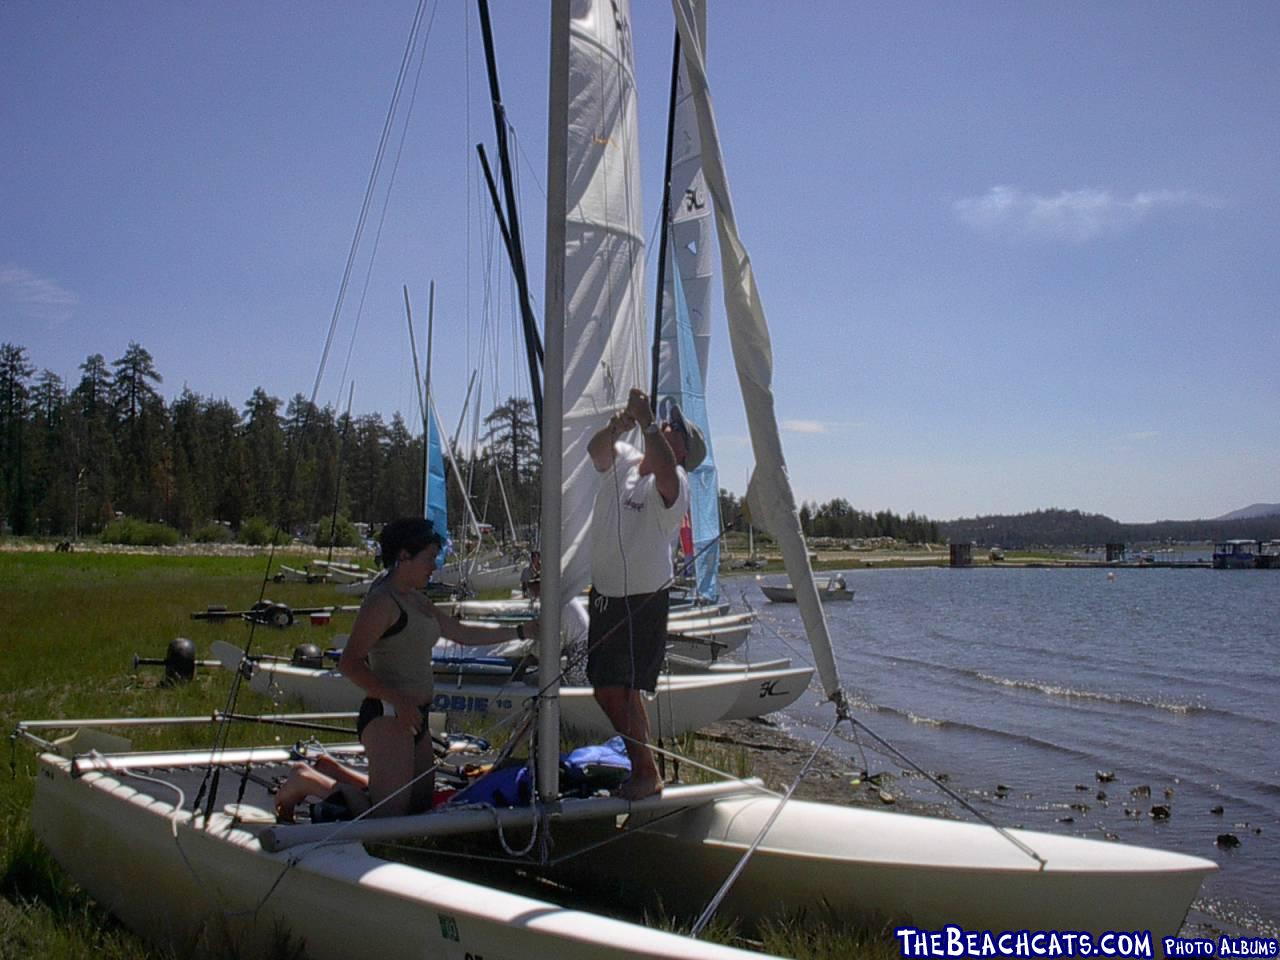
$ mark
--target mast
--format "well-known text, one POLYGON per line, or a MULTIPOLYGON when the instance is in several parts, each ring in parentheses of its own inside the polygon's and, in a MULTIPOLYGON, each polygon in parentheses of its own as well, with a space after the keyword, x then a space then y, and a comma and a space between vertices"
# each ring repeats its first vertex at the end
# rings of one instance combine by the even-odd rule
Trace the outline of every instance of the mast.
MULTIPOLYGON (((426 333, 426 348, 424 384, 424 393, 426 400, 424 407, 424 478, 423 517, 430 520, 431 512, 432 419, 430 413, 432 393, 431 388, 434 299, 435 284, 433 279, 429 286, 429 304, 426 333)), ((447 529, 438 532, 447 538, 447 529)), ((407 303, 407 285, 405 289, 407 303)))
POLYGON ((342 473, 342 465, 344 461, 345 448, 350 425, 350 419, 355 385, 353 380, 349 388, 349 397, 339 446, 338 465, 335 487, 335 492, 329 537, 329 544, 326 561, 332 563, 336 531, 336 521, 340 504, 342 473))
MULTIPOLYGON (((548 129, 545 307, 546 350, 544 358, 547 392, 546 402, 539 416, 542 424, 542 519, 543 569, 539 662, 550 665, 559 664, 560 649, 562 542, 561 511, 565 287, 565 223, 567 194, 568 102, 569 79, 568 71, 570 0, 552 0, 548 129)), ((540 800, 551 803, 558 795, 559 737, 559 682, 557 678, 546 684, 538 720, 536 782, 540 800)))
POLYGON ((674 39, 664 167, 663 191, 658 259, 657 287, 651 363, 651 387, 649 393, 651 410, 656 414, 657 408, 663 321, 664 294, 666 275, 667 251, 671 218, 670 203, 674 130, 679 81, 680 57, 680 39, 678 31, 674 39))
MULTIPOLYGON (((430 391, 431 350, 434 308, 434 280, 430 285, 426 351, 426 368, 425 375, 420 365, 412 319, 411 305, 407 285, 403 286, 406 317, 419 404, 424 431, 423 437, 424 451, 422 498, 424 518, 431 520, 448 544, 447 478, 438 417, 434 415, 434 404, 430 391), (431 494, 434 485, 435 497, 431 494)), ((472 523, 475 527, 477 522, 472 515, 472 523)))
POLYGON ((526 345, 526 357, 529 369, 530 383, 536 418, 541 424, 543 398, 539 372, 539 359, 544 355, 530 303, 527 273, 514 190, 514 180, 507 139, 507 124, 499 87, 495 53, 487 0, 478 0, 478 4, 499 156, 510 235, 509 251, 512 256, 526 345))

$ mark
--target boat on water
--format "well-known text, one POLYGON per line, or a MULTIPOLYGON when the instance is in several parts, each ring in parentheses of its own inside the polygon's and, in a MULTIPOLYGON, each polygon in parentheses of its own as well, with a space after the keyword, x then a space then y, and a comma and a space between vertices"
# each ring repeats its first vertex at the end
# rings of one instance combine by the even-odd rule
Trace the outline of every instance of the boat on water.
MULTIPOLYGON (((837 574, 830 577, 815 577, 814 582, 818 590, 819 599, 824 602, 848 601, 853 599, 855 591, 848 587, 843 575, 837 574)), ((758 579, 758 585, 767 599, 776 603, 796 603, 796 590, 790 582, 781 584, 769 583, 758 579)))
MULTIPOLYGON (((820 903, 840 917, 901 917, 926 929, 1148 931, 1154 942, 1177 931, 1212 861, 1180 854, 1100 841, 789 799, 748 780, 668 787, 645 800, 562 796, 558 772, 563 689, 546 677, 538 697, 532 802, 523 807, 453 805, 410 817, 276 825, 269 789, 292 752, 275 747, 145 753, 100 736, 59 744, 29 723, 19 733, 39 751, 32 826, 56 859, 96 899, 132 928, 181 952, 201 942, 256 956, 287 939, 318 960, 350 960, 376 943, 380 958, 710 958, 760 956, 611 916, 600 891, 645 890, 683 917, 699 912, 695 933, 712 913, 749 931, 765 919, 814 915, 820 903)), ((621 328, 636 311, 645 225, 638 203, 610 206, 606 199, 630 188, 638 163, 628 0, 556 0, 553 4, 548 197, 542 537, 543 595, 567 601, 581 590, 583 512, 565 492, 588 438, 631 383, 642 382, 644 345, 621 328), (594 321, 603 286, 617 310, 612 328, 594 321)), ((729 327, 757 467, 748 494, 754 522, 769 530, 783 555, 833 718, 831 730, 851 721, 783 460, 773 396, 770 339, 750 262, 740 239, 711 109, 704 57, 705 21, 692 0, 672 0, 680 39, 681 87, 697 123, 706 193, 715 210, 729 327)), ((541 663, 559 659, 559 604, 547 604, 542 616, 541 663)))
POLYGON ((1232 539, 1215 543, 1212 558, 1212 568, 1217 569, 1254 569, 1257 565, 1257 559, 1259 552, 1259 546, 1258 541, 1246 539, 1232 539))

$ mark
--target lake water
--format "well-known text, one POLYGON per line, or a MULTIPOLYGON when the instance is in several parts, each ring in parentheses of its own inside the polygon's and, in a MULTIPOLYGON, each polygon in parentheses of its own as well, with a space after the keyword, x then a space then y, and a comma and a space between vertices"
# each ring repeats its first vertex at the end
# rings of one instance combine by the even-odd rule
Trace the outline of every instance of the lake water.
MULTIPOLYGON (((1191 920, 1276 937, 1280 928, 1280 571, 1041 569, 930 569, 852 571, 845 575, 856 599, 826 606, 835 652, 857 718, 928 772, 946 774, 948 786, 998 823, 1183 851, 1215 860, 1221 870, 1204 883, 1191 920), (1230 850, 1215 843, 1226 832, 1241 841, 1230 850), (1150 817, 1156 803, 1170 807, 1168 820, 1150 817), (1115 774, 1111 782, 1098 781, 1099 771, 1115 774)), ((786 655, 811 663, 796 606, 767 603, 750 578, 730 578, 723 587, 736 606, 744 597, 762 615, 749 644, 752 658, 786 655)), ((961 808, 865 736, 860 737, 870 771, 895 774, 889 791, 961 808)), ((834 717, 818 693, 776 717, 797 736, 818 739, 834 717)), ((859 749, 847 741, 832 741, 856 771, 863 768, 859 749)))

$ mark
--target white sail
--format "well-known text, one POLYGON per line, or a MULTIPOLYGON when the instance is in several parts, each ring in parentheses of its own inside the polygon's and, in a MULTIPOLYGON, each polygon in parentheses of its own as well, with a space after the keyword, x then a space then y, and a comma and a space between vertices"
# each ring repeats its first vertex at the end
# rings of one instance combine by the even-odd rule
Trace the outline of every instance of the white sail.
MULTIPOLYGON (((663 296, 663 331, 660 355, 659 393, 675 393, 680 383, 679 359, 675 354, 675 332, 669 328, 675 315, 672 285, 678 276, 689 315, 701 382, 707 383, 710 343, 712 280, 714 272, 711 209, 702 168, 701 143, 695 106, 690 90, 685 62, 683 56, 677 75, 676 103, 672 131, 672 153, 670 177, 670 210, 669 259, 663 296)), ((706 0, 692 0, 694 21, 704 62, 706 55, 706 0)))
POLYGON ((639 184, 638 135, 629 0, 607 2, 574 2, 570 13, 564 225, 563 315, 556 318, 548 309, 547 324, 564 321, 563 422, 554 426, 562 435, 562 571, 559 595, 565 603, 585 587, 589 578, 589 547, 587 535, 597 479, 586 449, 590 438, 623 403, 632 387, 646 384, 646 341, 643 297, 644 225, 639 184))
MULTIPOLYGON (((685 416, 699 426, 707 442, 707 457, 690 475, 690 536, 681 538, 684 549, 694 552, 693 574, 699 596, 718 600, 719 540, 721 534, 718 476, 705 400, 709 355, 712 281, 713 273, 711 206, 705 187, 696 107, 691 95, 683 55, 676 70, 670 137, 669 206, 664 212, 667 228, 660 332, 656 385, 660 412, 669 399, 679 404, 685 416)), ((700 47, 705 58, 706 0, 692 0, 700 47)))
POLYGON ((825 618, 815 584, 780 441, 772 389, 772 345, 749 256, 739 237, 716 127, 692 0, 672 0, 700 130, 704 176, 715 211, 730 340, 744 402, 756 466, 747 495, 754 522, 768 529, 778 540, 827 697, 842 701, 843 697, 825 618))

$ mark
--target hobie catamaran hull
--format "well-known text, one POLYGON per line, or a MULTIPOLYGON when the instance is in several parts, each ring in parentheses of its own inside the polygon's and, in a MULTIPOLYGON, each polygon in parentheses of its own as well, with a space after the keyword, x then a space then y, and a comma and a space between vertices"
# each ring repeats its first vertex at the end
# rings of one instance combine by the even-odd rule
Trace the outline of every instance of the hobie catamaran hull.
MULTIPOLYGON (((782 896, 793 908, 830 909, 834 917, 903 919, 924 929, 940 930, 949 923, 970 930, 1151 931, 1156 951, 1162 936, 1176 934, 1204 877, 1217 868, 1211 861, 1160 850, 1019 830, 1007 831, 1046 861, 1044 867, 991 826, 882 811, 791 800, 785 807, 728 895, 723 908, 732 917, 774 916, 782 896)), ((661 878, 668 903, 706 903, 758 834, 779 803, 771 798, 724 799, 652 824, 624 842, 616 861, 637 877, 661 878)))
MULTIPOLYGON (((743 957, 742 953, 556 905, 440 872, 379 859, 356 841, 452 832, 449 818, 528 817, 524 811, 454 811, 344 825, 274 826, 261 809, 270 803, 260 785, 250 781, 240 824, 233 824, 221 802, 209 830, 193 828, 189 808, 204 768, 158 760, 147 781, 109 770, 72 777, 70 760, 43 754, 32 823, 38 835, 74 878, 124 922, 150 939, 184 950, 199 941, 228 942, 250 956, 286 935, 301 943, 307 956, 347 960, 376 939, 382 957, 743 957), (314 846, 337 829, 348 842, 314 846)), ((750 926, 763 919, 828 908, 839 918, 892 918, 933 930, 952 923, 969 930, 1149 931, 1158 950, 1161 936, 1176 933, 1211 862, 1175 853, 1024 831, 1010 832, 1047 862, 1042 866, 991 827, 863 809, 790 801, 720 908, 720 916, 750 926)), ((666 908, 678 913, 699 911, 777 809, 778 798, 756 794, 706 797, 693 788, 670 788, 649 814, 639 805, 609 856, 592 856, 585 865, 595 890, 660 883, 666 908)), ((611 832, 617 800, 599 800, 607 817, 552 826, 560 850, 583 828, 596 839, 611 832)), ((222 803, 237 795, 240 778, 233 767, 224 772, 222 803)))
MULTIPOLYGON (((646 700, 654 736, 673 736, 699 729, 717 721, 760 716, 792 705, 807 689, 814 670, 808 667, 782 669, 722 671, 661 677, 655 696, 646 700)), ((364 694, 338 671, 299 667, 291 664, 257 661, 249 665, 249 688, 278 700, 300 702, 309 711, 357 711, 364 694)), ((437 680, 433 710, 495 720, 523 710, 539 689, 535 684, 519 681, 500 683, 467 680, 448 685, 437 680)), ((591 687, 563 687, 558 692, 563 727, 590 738, 607 739, 615 730, 595 700, 591 687)))
MULTIPOLYGON (((627 957, 739 960, 755 955, 682 937, 372 856, 357 842, 309 848, 292 866, 299 850, 268 854, 257 838, 271 821, 259 813, 259 822, 235 824, 225 813, 215 813, 209 830, 192 827, 190 809, 173 811, 178 795, 171 789, 117 775, 93 773, 73 779, 67 759, 43 755, 33 810, 33 828, 61 865, 95 899, 141 936, 185 956, 202 944, 214 955, 269 956, 285 942, 313 960, 344 960, 367 955, 373 943, 381 960, 449 960, 554 956, 563 960, 627 957)), ((188 808, 202 769, 162 772, 164 779, 183 784, 188 808)))

